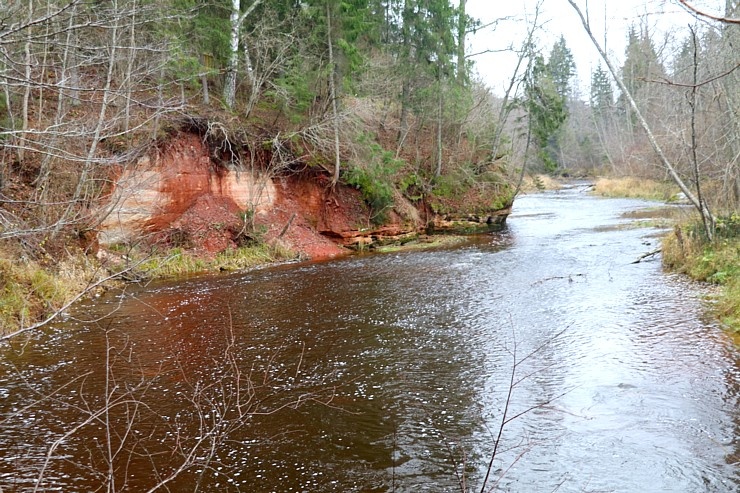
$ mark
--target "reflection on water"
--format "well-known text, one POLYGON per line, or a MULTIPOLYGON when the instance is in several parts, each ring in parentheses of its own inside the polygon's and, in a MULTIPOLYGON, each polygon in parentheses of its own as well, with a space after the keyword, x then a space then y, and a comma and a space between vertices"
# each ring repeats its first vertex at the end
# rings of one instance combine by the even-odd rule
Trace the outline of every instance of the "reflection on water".
POLYGON ((12 491, 30 491, 43 468, 44 487, 64 491, 96 491, 107 477, 115 477, 118 490, 143 491, 177 469, 191 449, 198 451, 194 466, 168 485, 173 491, 278 491, 479 491, 504 416, 508 418, 487 485, 503 491, 643 491, 662 492, 731 491, 738 487, 738 354, 719 329, 702 312, 700 288, 661 271, 657 262, 630 263, 657 245, 652 230, 614 227, 631 221, 625 213, 648 207, 639 201, 593 199, 577 189, 520 198, 505 231, 472 239, 467 246, 446 250, 366 256, 151 286, 96 305, 83 309, 87 320, 114 310, 98 323, 72 320, 29 341, 16 341, 4 351, 0 388, 0 487, 12 491), (114 402, 109 413, 94 414, 114 402))

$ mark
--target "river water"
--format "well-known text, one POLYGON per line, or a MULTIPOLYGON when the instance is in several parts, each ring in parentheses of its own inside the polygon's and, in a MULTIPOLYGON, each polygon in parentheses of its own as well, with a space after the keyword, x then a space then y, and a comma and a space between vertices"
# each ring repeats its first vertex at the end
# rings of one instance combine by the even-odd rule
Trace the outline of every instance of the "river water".
POLYGON ((144 286, 82 306, 68 320, 31 337, 4 345, 0 359, 0 491, 145 491, 161 483, 160 491, 333 492, 503 491, 522 492, 731 492, 740 488, 740 358, 737 350, 705 311, 702 287, 662 272, 658 261, 631 262, 659 245, 655 229, 635 227, 628 213, 650 209, 651 204, 633 200, 598 199, 577 185, 561 191, 520 197, 504 231, 473 238, 463 246, 433 251, 358 256, 334 261, 281 266, 245 273, 144 286))

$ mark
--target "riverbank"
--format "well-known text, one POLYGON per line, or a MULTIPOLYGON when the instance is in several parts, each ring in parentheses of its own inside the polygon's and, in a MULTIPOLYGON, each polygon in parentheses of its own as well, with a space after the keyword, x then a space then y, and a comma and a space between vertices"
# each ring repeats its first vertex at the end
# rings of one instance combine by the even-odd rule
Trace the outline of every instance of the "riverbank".
MULTIPOLYGON (((335 183, 319 149, 307 152, 297 136, 277 144, 272 140, 281 130, 249 140, 236 130, 245 130, 235 122, 231 131, 213 136, 212 128, 222 123, 194 117, 170 122, 170 132, 154 145, 140 148, 129 160, 99 171, 101 187, 95 200, 67 222, 49 220, 54 213, 73 216, 73 211, 25 207, 38 193, 31 178, 16 173, 5 184, 7 200, 1 204, 4 212, 19 218, 17 230, 5 230, 0 249, 0 279, 5 287, 0 294, 0 334, 15 333, 60 315, 72 300, 104 290, 113 277, 127 282, 186 275, 209 271, 229 271, 289 260, 324 259, 377 248, 427 248, 439 242, 425 238, 426 233, 483 232, 502 224, 510 211, 513 191, 505 174, 499 170, 458 173, 457 164, 450 164, 450 175, 431 176, 412 160, 371 159, 377 169, 361 172, 363 163, 344 169, 335 183), (220 154, 225 146, 232 150, 227 159, 220 154), (77 266, 70 275, 68 265, 77 266)), ((70 168, 62 190, 73 190, 74 168, 70 168)), ((377 153, 382 149, 376 143, 360 144, 377 153)), ((388 147, 393 141, 378 137, 388 147)), ((59 198, 59 204, 66 204, 67 196, 59 198)))
MULTIPOLYGON (((740 344, 740 216, 736 213, 719 218, 715 242, 708 242, 702 232, 702 226, 697 218, 674 221, 673 228, 662 240, 662 261, 665 269, 683 274, 697 281, 716 285, 718 289, 712 300, 711 309, 740 344)), ((677 186, 671 182, 661 182, 630 177, 600 177, 594 183, 594 194, 606 197, 628 197, 672 203, 677 201, 679 197, 677 186)))
POLYGON ((331 242, 332 248, 325 245, 319 250, 314 246, 303 250, 291 248, 279 239, 261 240, 247 246, 226 249, 213 254, 180 248, 161 249, 156 247, 124 246, 98 250, 95 256, 86 254, 85 250, 68 245, 64 254, 47 255, 44 262, 32 260, 20 254, 15 255, 0 250, 0 277, 5 287, 0 294, 0 337, 28 327, 36 327, 61 315, 73 302, 85 297, 97 297, 109 289, 121 287, 128 283, 138 283, 154 279, 174 279, 212 272, 234 272, 275 264, 298 261, 317 260, 373 251, 381 253, 449 247, 464 242, 467 237, 463 235, 445 234, 416 234, 399 240, 387 239, 379 244, 363 243, 353 250, 331 242))
POLYGON ((702 226, 699 222, 678 225, 663 240, 663 265, 668 269, 685 274, 698 281, 710 283, 719 286, 712 308, 724 325, 740 344, 740 217, 736 214, 719 220, 715 241, 708 242, 701 233, 702 226))

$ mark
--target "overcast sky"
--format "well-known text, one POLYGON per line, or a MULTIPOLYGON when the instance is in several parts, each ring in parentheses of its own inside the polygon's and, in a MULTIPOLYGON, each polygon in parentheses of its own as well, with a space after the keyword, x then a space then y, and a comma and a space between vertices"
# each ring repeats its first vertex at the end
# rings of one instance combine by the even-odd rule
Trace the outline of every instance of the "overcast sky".
MULTIPOLYGON (((598 40, 603 43, 605 37, 610 57, 620 65, 623 60, 627 31, 631 23, 638 26, 645 21, 662 45, 665 39, 670 43, 684 39, 687 25, 695 21, 680 5, 677 0, 587 0, 591 23, 598 40)), ((532 20, 538 0, 467 0, 467 14, 481 20, 483 24, 507 17, 511 19, 499 22, 497 26, 483 29, 470 39, 469 53, 505 49, 511 45, 519 47, 527 32, 527 19, 532 20)), ((600 59, 598 53, 585 33, 578 16, 567 0, 542 0, 540 22, 545 24, 536 36, 546 58, 555 42, 562 34, 574 56, 577 69, 580 89, 587 98, 592 68, 596 67, 600 59)), ((475 57, 477 71, 485 82, 499 95, 503 93, 516 63, 516 56, 510 53, 487 53, 475 57)), ((692 4, 721 14, 726 0, 693 0, 692 4)), ((577 0, 579 6, 585 14, 586 0, 577 0)))

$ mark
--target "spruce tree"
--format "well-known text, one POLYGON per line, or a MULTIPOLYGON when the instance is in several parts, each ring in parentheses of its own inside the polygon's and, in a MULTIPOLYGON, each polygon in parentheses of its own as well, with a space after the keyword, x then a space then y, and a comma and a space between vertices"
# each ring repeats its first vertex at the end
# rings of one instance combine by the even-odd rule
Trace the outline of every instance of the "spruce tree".
POLYGON ((542 56, 538 54, 534 58, 525 81, 525 100, 524 105, 528 113, 532 138, 538 149, 538 154, 546 171, 553 172, 558 168, 557 157, 557 140, 558 132, 567 118, 565 99, 559 94, 556 84, 550 71, 542 56))
POLYGON ((576 67, 573 56, 570 50, 567 46, 564 36, 561 36, 558 41, 553 45, 547 65, 547 68, 552 78, 556 90, 563 100, 570 98, 572 91, 571 82, 576 72, 576 67))
POLYGON ((603 117, 608 114, 614 103, 614 95, 609 74, 603 68, 600 63, 591 75, 590 105, 593 112, 597 115, 603 117))

